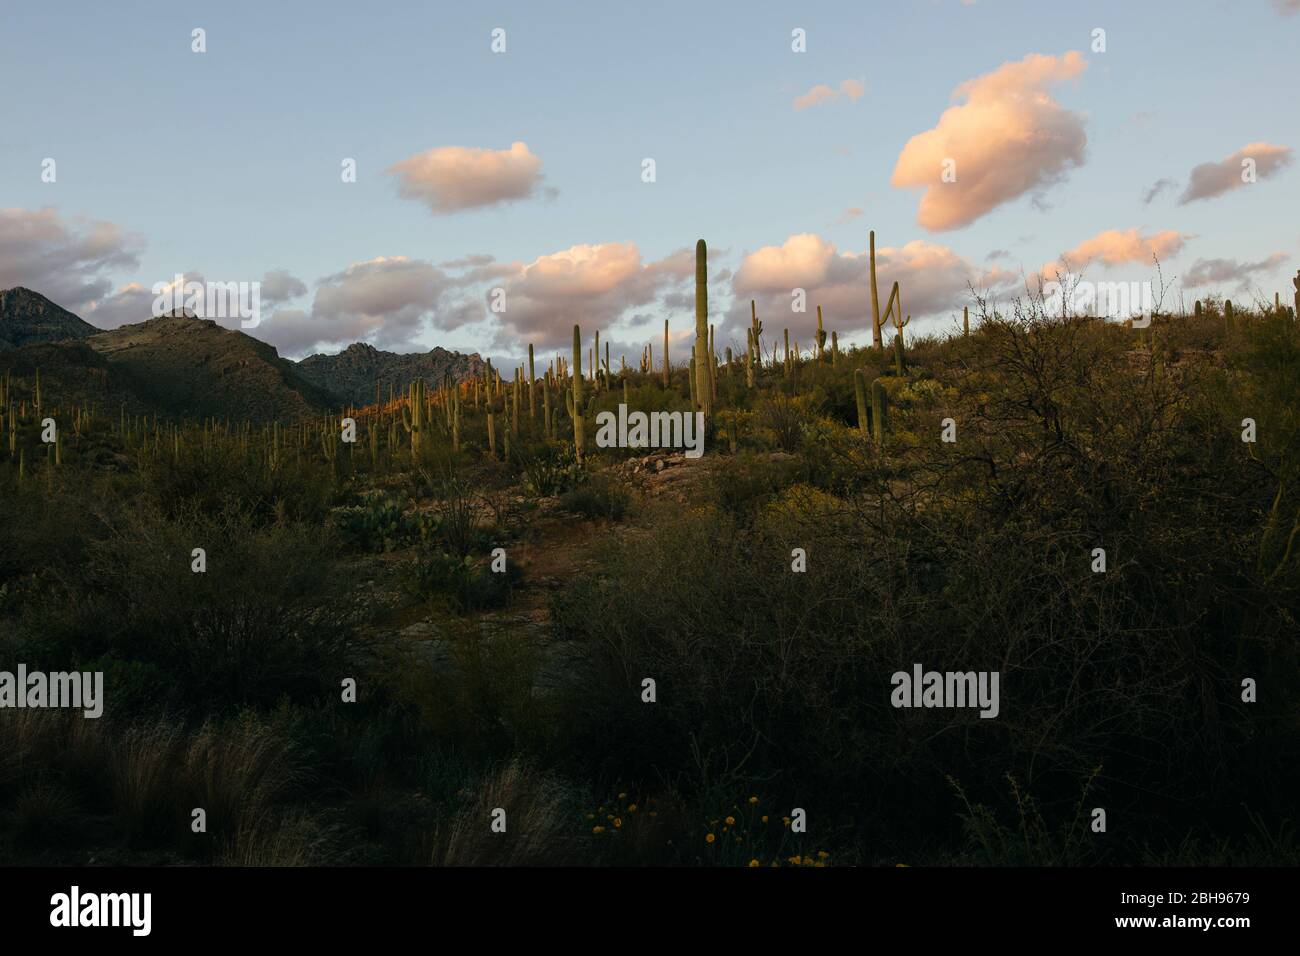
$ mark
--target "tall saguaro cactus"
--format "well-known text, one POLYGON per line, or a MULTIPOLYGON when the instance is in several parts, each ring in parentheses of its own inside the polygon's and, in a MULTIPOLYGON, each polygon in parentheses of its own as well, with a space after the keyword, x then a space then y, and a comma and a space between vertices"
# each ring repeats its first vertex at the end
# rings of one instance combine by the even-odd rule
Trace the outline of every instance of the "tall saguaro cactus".
POLYGON ((425 401, 425 384, 422 378, 418 378, 409 385, 408 396, 408 404, 402 408, 402 424, 411 437, 411 450, 413 460, 419 460, 422 435, 428 422, 425 401))
POLYGON ((881 317, 879 303, 876 268, 875 245, 875 235, 873 229, 869 235, 869 267, 872 316, 872 337, 873 347, 878 350, 883 348, 881 332, 881 317))
POLYGON ((877 445, 883 445, 887 423, 888 395, 882 380, 876 378, 871 385, 871 422, 875 441, 877 445))
POLYGON ((707 248, 704 239, 699 239, 696 248, 696 293, 695 300, 696 322, 696 336, 694 370, 696 378, 696 410, 703 411, 707 420, 712 414, 712 396, 708 309, 707 276, 707 248))
POLYGON ((574 426, 575 458, 581 464, 584 460, 585 447, 584 442, 584 428, 582 384, 583 380, 580 327, 575 324, 573 334, 572 414, 574 426))
POLYGON ((870 423, 868 411, 868 400, 867 395, 868 387, 866 383, 866 371, 860 368, 854 372, 854 386, 859 430, 864 438, 868 437, 870 433, 869 428, 870 423))
POLYGON ((669 334, 669 320, 665 319, 664 324, 664 335, 663 368, 662 377, 664 390, 667 390, 670 386, 669 334))

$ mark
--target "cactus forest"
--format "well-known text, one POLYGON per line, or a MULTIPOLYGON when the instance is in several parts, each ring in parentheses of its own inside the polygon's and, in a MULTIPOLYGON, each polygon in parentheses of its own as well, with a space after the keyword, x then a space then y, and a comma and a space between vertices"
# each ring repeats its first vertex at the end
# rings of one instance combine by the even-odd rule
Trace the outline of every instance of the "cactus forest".
MULTIPOLYGON (((1133 56, 1180 63, 1194 27, 1121 4, 1093 25, 1058 5, 1023 13, 1051 34, 1012 31, 999 4, 938 0, 865 16, 840 3, 824 20, 758 5, 727 51, 715 9, 691 7, 671 29, 609 10, 587 17, 517 8, 501 28, 451 12, 405 32, 353 10, 323 38, 259 11, 268 32, 351 50, 366 70, 316 75, 297 46, 277 70, 217 11, 201 35, 86 5, 88 18, 151 78, 64 36, 112 91, 127 85, 160 116, 190 102, 259 138, 255 149, 200 155, 118 138, 118 111, 64 97, 22 117, 0 156, 14 208, 0 208, 0 863, 28 867, 464 866, 825 868, 972 867, 1267 867, 1300 865, 1300 287, 1291 93, 1281 77, 1257 83, 1270 108, 1247 107, 1234 74, 1195 87, 1234 120, 1173 119, 1133 56), (962 21, 918 77, 896 51, 936 42, 935 24, 962 21), (47 135, 39 116, 66 107, 81 119, 47 135), (211 314, 224 284, 233 310, 211 314)), ((1252 27, 1251 57, 1279 56, 1294 71, 1294 46, 1252 27)), ((1217 5, 1196 4, 1224 47, 1245 35, 1217 5)), ((1263 0, 1252 15, 1297 27, 1300 19, 1263 0)), ((56 25, 33 9, 31 27, 51 49, 56 25)), ((0 61, 43 62, 0 38, 0 61)))

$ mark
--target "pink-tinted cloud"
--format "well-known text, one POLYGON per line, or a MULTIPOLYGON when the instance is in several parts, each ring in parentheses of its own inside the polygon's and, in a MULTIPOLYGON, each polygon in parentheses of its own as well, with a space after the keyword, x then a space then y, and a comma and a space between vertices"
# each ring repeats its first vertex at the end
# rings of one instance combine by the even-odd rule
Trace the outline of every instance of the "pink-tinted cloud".
POLYGON ((850 102, 855 102, 865 94, 866 86, 864 81, 855 79, 846 79, 840 83, 838 89, 825 84, 816 85, 793 101, 794 110, 799 111, 833 101, 845 96, 850 102))
POLYGON ((1189 184, 1179 200, 1180 205, 1215 197, 1248 184, 1246 177, 1246 167, 1253 164, 1256 181, 1270 177, 1292 162, 1294 152, 1290 148, 1257 141, 1244 147, 1218 162, 1209 162, 1198 165, 1191 171, 1189 184))
MULTIPOLYGON (((16 208, 0 209, 0 289, 23 286, 41 294, 67 309, 102 327, 103 314, 97 317, 93 314, 97 306, 114 295, 114 285, 110 275, 116 271, 136 268, 143 242, 109 221, 65 221, 53 208, 37 210, 16 208)), ((149 318, 147 311, 135 321, 149 318)))
MULTIPOLYGON (((727 315, 726 332, 743 347, 744 329, 749 323, 751 298, 755 302, 768 344, 787 327, 803 346, 810 345, 816 325, 816 306, 821 305, 825 322, 843 337, 869 334, 870 310, 869 259, 867 251, 839 251, 834 244, 814 233, 792 235, 780 246, 765 246, 745 256, 733 280, 733 303, 727 315), (792 311, 794 289, 805 290, 806 312, 792 311)), ((882 309, 894 281, 899 282, 904 314, 919 319, 959 313, 963 304, 970 304, 968 288, 1006 290, 1019 280, 1011 273, 1000 269, 978 270, 950 248, 923 240, 914 240, 901 247, 877 247, 877 275, 882 309)), ((922 324, 918 321, 908 328, 914 333, 922 324)))
POLYGON ((515 345, 530 342, 544 348, 561 346, 570 341, 574 323, 584 326, 584 332, 610 328, 634 308, 653 305, 677 290, 694 276, 694 250, 683 249, 657 261, 645 263, 635 242, 613 242, 600 244, 584 244, 541 256, 527 264, 518 264, 496 284, 504 291, 504 310, 494 316, 501 322, 501 342, 515 345))
POLYGON ((500 150, 454 146, 436 148, 396 163, 385 172, 398 178, 400 196, 425 203, 434 214, 445 214, 533 197, 542 193, 541 161, 523 141, 516 141, 508 149, 500 150))
POLYGON ((1081 242, 1059 259, 1044 266, 1040 273, 1050 280, 1056 273, 1079 272, 1090 264, 1113 266, 1131 263, 1153 265, 1153 259, 1166 260, 1175 256, 1183 249, 1189 237, 1174 230, 1164 230, 1145 235, 1135 228, 1124 230, 1107 230, 1081 242))
POLYGON ((1082 116, 1065 109, 1046 92, 1051 85, 1080 76, 1088 65, 1081 53, 1070 51, 1059 57, 1033 54, 957 86, 953 97, 966 100, 945 110, 935 127, 912 137, 899 155, 890 183, 899 188, 924 188, 918 210, 918 224, 932 231, 944 231, 967 225, 1000 205, 1062 180, 1069 168, 1083 164, 1087 139, 1082 116), (944 169, 953 169, 955 181, 943 182, 944 169))

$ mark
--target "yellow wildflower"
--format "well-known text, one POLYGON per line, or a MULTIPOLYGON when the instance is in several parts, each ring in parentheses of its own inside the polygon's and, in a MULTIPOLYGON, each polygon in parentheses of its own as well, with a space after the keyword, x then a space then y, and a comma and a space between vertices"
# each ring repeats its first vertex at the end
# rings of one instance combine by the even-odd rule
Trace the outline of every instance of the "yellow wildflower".
POLYGON ((735 818, 732 816, 727 816, 725 819, 726 824, 729 826, 735 824, 735 818))
POLYGON ((705 838, 707 843, 711 844, 715 841, 716 837, 713 833, 708 833, 705 838))

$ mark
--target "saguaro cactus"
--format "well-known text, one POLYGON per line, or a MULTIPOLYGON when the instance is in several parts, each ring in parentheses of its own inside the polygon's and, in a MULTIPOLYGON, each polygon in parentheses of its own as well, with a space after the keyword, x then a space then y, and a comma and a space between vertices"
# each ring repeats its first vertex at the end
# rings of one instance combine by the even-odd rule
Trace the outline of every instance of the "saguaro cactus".
POLYGON ((1292 280, 1295 291, 1294 295, 1295 311, 1293 317, 1300 322, 1300 270, 1298 270, 1296 275, 1292 280))
POLYGON ((815 337, 816 347, 816 360, 820 362, 824 357, 824 348, 827 336, 823 328, 822 308, 819 304, 817 307, 817 329, 815 337))
POLYGON ((747 341, 746 366, 746 386, 750 389, 754 388, 754 355, 755 347, 753 329, 746 329, 747 341))
POLYGON ((875 249, 875 235, 873 229, 869 235, 869 270, 872 316, 872 336, 873 347, 880 351, 883 347, 881 332, 881 317, 879 304, 877 280, 875 249))
POLYGON ((963 336, 969 336, 969 310, 967 306, 963 306, 963 336))
POLYGON ((663 362, 662 378, 664 390, 668 390, 670 384, 669 338, 669 320, 665 319, 664 324, 664 339, 663 362))
POLYGON ((864 438, 868 437, 870 433, 869 428, 868 402, 867 393, 866 374, 864 369, 857 369, 854 373, 854 385, 859 429, 864 438))
POLYGON ((876 378, 871 385, 871 414, 872 428, 877 445, 883 444, 887 423, 888 395, 882 380, 876 378))
POLYGON ((530 420, 535 419, 536 405, 536 383, 534 359, 534 346, 530 343, 528 347, 528 411, 530 420))
POLYGON ((581 464, 584 460, 585 449, 584 436, 584 426, 582 385, 583 377, 581 358, 581 336, 580 327, 575 324, 573 332, 573 361, 572 414, 574 426, 575 458, 581 464))
POLYGON ((707 420, 712 414, 712 378, 710 357, 707 279, 707 248, 704 239, 699 239, 696 248, 695 306, 696 316, 696 336, 694 361, 695 389, 695 410, 704 411, 707 420))
POLYGON ((410 434, 412 459, 419 459, 423 431, 428 422, 425 401, 425 384, 422 378, 418 378, 409 385, 408 396, 408 404, 402 408, 402 421, 404 429, 410 434))
POLYGON ((761 322, 757 319, 755 301, 751 299, 751 325, 754 341, 754 349, 761 367, 762 360, 761 335, 763 327, 761 322))

